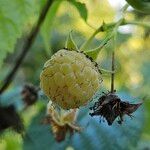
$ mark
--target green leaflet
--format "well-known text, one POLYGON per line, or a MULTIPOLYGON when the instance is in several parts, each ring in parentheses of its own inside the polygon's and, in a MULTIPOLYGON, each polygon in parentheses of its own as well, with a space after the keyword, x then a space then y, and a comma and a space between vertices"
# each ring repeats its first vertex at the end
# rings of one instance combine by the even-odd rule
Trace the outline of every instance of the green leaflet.
POLYGON ((51 34, 50 33, 52 29, 53 24, 53 20, 55 19, 57 11, 62 1, 63 0, 55 0, 52 5, 49 11, 48 12, 48 13, 44 22, 41 28, 41 34, 43 38, 44 43, 47 54, 49 55, 51 54, 50 47, 50 38, 51 34))
POLYGON ((25 24, 31 15, 33 14, 35 6, 34 1, 35 0, 0 0, 0 54, 1 52, 0 59, 0 68, 8 52, 12 52, 14 51, 14 47, 18 38, 20 37, 25 24))
POLYGON ((84 3, 78 2, 75 0, 68 0, 68 2, 69 2, 76 7, 81 17, 84 21, 87 21, 88 13, 86 6, 84 3))

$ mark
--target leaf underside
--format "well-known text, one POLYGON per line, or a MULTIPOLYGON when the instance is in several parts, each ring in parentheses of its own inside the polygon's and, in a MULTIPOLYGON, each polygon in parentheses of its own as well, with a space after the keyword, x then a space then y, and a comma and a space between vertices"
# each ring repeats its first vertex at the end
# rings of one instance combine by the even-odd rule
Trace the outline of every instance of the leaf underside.
MULTIPOLYGON (((98 149, 117 150, 115 149, 124 150, 130 149, 136 146, 139 139, 140 135, 143 125, 142 110, 140 109, 133 115, 137 116, 131 120, 130 118, 125 117, 125 122, 121 125, 119 125, 115 122, 111 127, 106 124, 108 123, 104 122, 100 123, 98 117, 92 118, 88 115, 88 108, 82 108, 79 113, 79 115, 77 119, 78 124, 86 128, 80 133, 76 133, 71 137, 73 138, 66 137, 65 141, 58 143, 55 140, 50 128, 50 125, 42 125, 41 126, 40 121, 45 115, 45 110, 44 110, 35 116, 32 121, 27 131, 27 135, 24 140, 24 150, 30 150, 34 149, 39 150, 43 149, 46 150, 53 149, 57 150, 61 149, 65 149, 70 146, 76 149, 82 150, 83 149, 89 150, 94 149, 98 149)), ((97 99, 95 95, 94 101, 97 99)), ((127 98, 125 96, 124 98, 129 99, 127 95, 127 98)))

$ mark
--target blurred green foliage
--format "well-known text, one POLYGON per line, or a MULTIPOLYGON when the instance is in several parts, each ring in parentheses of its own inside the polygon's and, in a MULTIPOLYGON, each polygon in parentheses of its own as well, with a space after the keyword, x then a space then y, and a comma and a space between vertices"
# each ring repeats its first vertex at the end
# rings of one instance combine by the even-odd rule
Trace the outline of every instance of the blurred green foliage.
MULTIPOLYGON (((143 108, 135 113, 135 118, 132 119, 126 118, 126 122, 121 126, 115 124, 111 127, 109 127, 104 123, 100 123, 94 118, 90 118, 85 112, 84 107, 79 114, 77 121, 84 126, 90 121, 89 127, 80 135, 76 133, 70 141, 68 139, 64 142, 60 144, 56 143, 50 131, 50 127, 45 125, 40 125, 40 118, 44 116, 45 112, 45 108, 47 101, 40 98, 38 102, 34 105, 25 110, 20 109, 22 107, 20 91, 24 83, 29 82, 39 86, 39 76, 45 61, 49 59, 52 54, 65 46, 66 39, 70 31, 73 30, 73 35, 75 43, 80 47, 83 43, 104 21, 107 23, 114 22, 116 18, 120 15, 119 11, 110 5, 108 1, 104 0, 78 0, 80 1, 71 0, 70 2, 66 1, 56 0, 49 11, 44 23, 32 47, 17 74, 13 82, 6 91, 0 98, 6 105, 14 103, 23 119, 26 127, 26 136, 24 140, 21 135, 20 135, 10 130, 3 132, 0 136, 0 150, 19 150, 23 149, 27 150, 34 149, 51 149, 52 143, 54 144, 53 149, 72 147, 76 149, 121 149, 136 149, 143 150, 147 148, 150 149, 149 140, 150 142, 150 94, 149 90, 150 80, 149 76, 150 72, 150 66, 149 62, 150 58, 150 42, 149 29, 136 26, 119 27, 117 39, 115 86, 118 92, 123 92, 126 94, 121 94, 124 100, 130 100, 135 103, 137 99, 141 100, 145 97, 143 108), (128 95, 132 95, 129 99, 128 95)), ((20 51, 20 49, 24 40, 36 22, 41 9, 45 2, 45 0, 20 0, 0 0, 0 60, 1 74, 0 79, 2 84, 4 77, 8 73, 20 51)), ((98 56, 97 61, 102 68, 110 70, 111 65, 111 59, 110 61, 111 52, 114 46, 111 40, 101 51, 98 56)), ((127 20, 137 20, 142 22, 146 22, 150 20, 150 16, 131 10, 124 15, 127 20)), ((94 39, 89 47, 89 49, 99 46, 106 33, 99 33, 94 39)), ((103 73, 103 89, 100 91, 110 90, 110 75, 107 73, 103 73)))
MULTIPOLYGON (((70 140, 69 135, 68 135, 64 141, 59 144, 55 141, 54 137, 51 130, 49 132, 49 125, 44 125, 40 124, 41 120, 44 118, 45 114, 45 107, 41 108, 41 110, 33 119, 26 133, 26 135, 23 146, 24 150, 30 150, 37 149, 35 150, 46 149, 44 150, 53 149, 67 149, 69 146, 74 148, 75 149, 84 149, 88 150, 95 149, 102 149, 113 150, 120 149, 122 150, 131 149, 135 147, 140 137, 141 132, 143 125, 143 114, 142 109, 135 113, 136 119, 136 120, 129 119, 125 118, 125 123, 121 126, 115 122, 112 127, 108 126, 106 122, 101 123, 99 122, 99 118, 91 118, 88 114, 88 105, 87 108, 81 108, 77 119, 79 124, 84 128, 82 132, 80 133, 76 133, 70 140)), ((130 102, 131 97, 125 93, 120 93, 119 95, 124 98, 129 100, 130 102)), ((93 102, 96 101, 98 96, 101 92, 100 90, 94 98, 93 96, 93 102)))
POLYGON ((34 1, 26 0, 22 1, 18 0, 7 1, 9 0, 1 0, 0 3, 0 49, 1 53, 0 58, 0 68, 4 59, 5 59, 8 52, 13 52, 17 39, 22 35, 22 31, 23 31, 27 22, 28 19, 29 21, 30 15, 34 15, 34 1))

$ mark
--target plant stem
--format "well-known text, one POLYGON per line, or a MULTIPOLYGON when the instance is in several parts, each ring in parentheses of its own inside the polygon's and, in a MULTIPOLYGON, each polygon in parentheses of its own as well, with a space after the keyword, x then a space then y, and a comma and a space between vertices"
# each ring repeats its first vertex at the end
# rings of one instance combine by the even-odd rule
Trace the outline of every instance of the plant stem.
MULTIPOLYGON (((95 56, 100 52, 102 48, 106 45, 111 38, 115 36, 116 33, 118 28, 120 25, 124 20, 122 17, 121 19, 116 22, 115 26, 113 26, 113 28, 109 31, 104 39, 103 41, 102 39, 101 45, 100 43, 99 47, 96 48, 91 50, 85 51, 86 54, 90 56, 94 59, 96 58, 95 56)), ((94 37, 99 31, 105 31, 106 28, 104 22, 103 25, 93 33, 93 34, 85 44, 82 48, 85 48, 94 37)))
POLYGON ((93 40, 96 35, 100 32, 98 28, 90 37, 80 48, 80 50, 83 50, 87 48, 92 40, 93 40))
POLYGON ((10 72, 8 74, 4 80, 3 84, 0 89, 0 93, 1 95, 12 81, 15 75, 22 63, 27 53, 31 47, 36 37, 43 22, 50 7, 51 7, 53 0, 47 0, 47 1, 41 12, 40 16, 39 17, 36 25, 32 30, 28 36, 24 44, 20 54, 16 61, 15 65, 14 66, 10 72))
POLYGON ((142 22, 134 21, 130 21, 124 20, 123 24, 120 25, 127 25, 128 24, 141 26, 146 28, 150 28, 150 22, 142 22))
MULTIPOLYGON (((123 20, 120 25, 121 26, 126 25, 130 25, 128 24, 132 25, 136 25, 141 26, 146 28, 150 28, 150 23, 148 22, 144 22, 132 21, 128 21, 124 19, 123 20)), ((112 23, 106 24, 105 24, 100 27, 104 29, 102 30, 105 31, 114 27, 115 25, 116 27, 117 22, 112 23)))
POLYGON ((111 70, 112 68, 111 79, 111 93, 114 93, 114 77, 115 65, 114 66, 115 62, 115 52, 113 50, 112 55, 112 63, 111 70))
POLYGON ((128 2, 127 4, 125 4, 123 8, 121 10, 123 14, 124 14, 127 9, 129 6, 128 2))
MULTIPOLYGON (((90 43, 99 32, 102 32, 107 31, 115 27, 118 22, 115 22, 111 23, 107 23, 109 24, 103 23, 90 37, 80 48, 80 50, 84 50, 88 47, 90 43)), ((141 26, 146 28, 150 28, 150 23, 146 22, 131 21, 128 21, 124 19, 122 19, 122 21, 119 25, 121 26, 131 24, 132 25, 136 25, 141 26)), ((127 7, 128 6, 124 7, 127 8, 127 7)))
POLYGON ((115 72, 115 58, 116 44, 117 31, 119 26, 121 25, 119 24, 123 24, 121 23, 125 20, 124 19, 120 19, 116 24, 113 30, 114 34, 114 38, 113 36, 114 41, 113 44, 114 44, 114 48, 112 52, 112 57, 111 58, 112 60, 111 65, 112 63, 111 70, 112 70, 111 77, 111 93, 114 93, 115 92, 114 88, 114 84, 115 72))
POLYGON ((108 43, 113 36, 113 34, 111 34, 107 36, 104 38, 104 41, 103 39, 101 43, 97 48, 90 50, 84 52, 88 55, 89 55, 93 53, 93 52, 98 54, 103 47, 108 43))

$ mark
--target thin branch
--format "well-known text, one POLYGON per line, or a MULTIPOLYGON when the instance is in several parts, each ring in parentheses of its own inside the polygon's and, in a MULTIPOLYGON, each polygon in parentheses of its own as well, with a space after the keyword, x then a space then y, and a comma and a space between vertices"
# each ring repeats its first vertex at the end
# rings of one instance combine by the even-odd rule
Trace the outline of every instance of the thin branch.
MULTIPOLYGON (((146 28, 150 28, 150 22, 144 22, 134 21, 130 21, 123 19, 119 26, 130 25, 135 25, 140 26, 146 28)), ((104 23, 100 26, 101 27, 96 30, 98 30, 97 33, 109 30, 115 27, 118 22, 114 22, 110 23, 107 23, 109 24, 104 23)))
POLYGON ((28 36, 24 44, 20 54, 16 61, 15 65, 14 66, 10 72, 8 74, 4 80, 3 84, 0 89, 0 93, 1 95, 12 81, 15 75, 22 63, 27 53, 31 47, 36 37, 43 22, 50 7, 51 7, 53 0, 47 0, 46 4, 45 5, 42 10, 37 22, 37 23, 28 36))
POLYGON ((115 68, 115 64, 114 66, 115 62, 115 52, 113 50, 112 55, 112 64, 111 68, 112 66, 111 70, 112 68, 111 79, 111 93, 114 93, 114 82, 115 68))
POLYGON ((84 42, 82 46, 81 44, 80 50, 82 50, 86 49, 89 45, 90 43, 93 39, 100 31, 98 28, 96 31, 95 29, 95 31, 85 43, 84 42))
POLYGON ((126 3, 121 10, 123 14, 124 14, 127 9, 129 6, 129 5, 130 4, 126 3))
POLYGON ((114 48, 112 52, 112 59, 111 57, 112 61, 112 63, 111 70, 112 68, 111 81, 111 93, 114 93, 115 92, 114 88, 114 84, 115 72, 115 55, 116 47, 117 33, 118 28, 122 23, 124 20, 125 19, 120 19, 116 24, 113 30, 114 34, 114 39, 113 37, 114 41, 113 42, 114 48))
POLYGON ((134 21, 130 21, 124 20, 124 23, 120 25, 126 25, 130 24, 131 25, 135 25, 140 26, 146 28, 150 28, 150 22, 144 22, 134 21))

